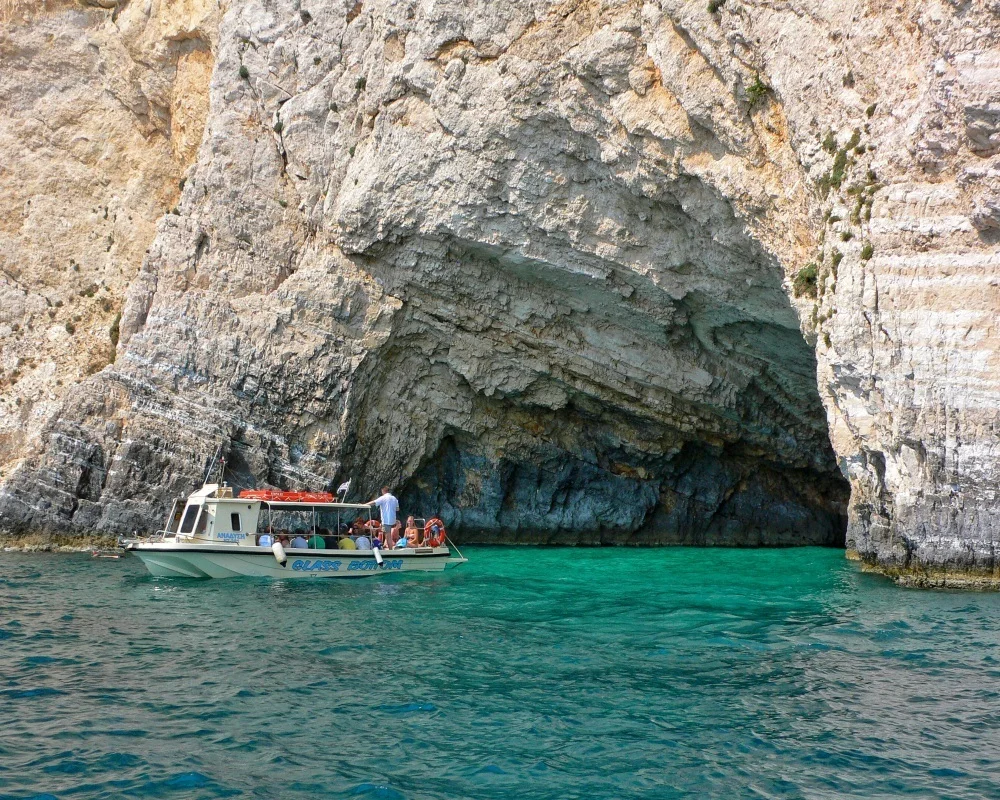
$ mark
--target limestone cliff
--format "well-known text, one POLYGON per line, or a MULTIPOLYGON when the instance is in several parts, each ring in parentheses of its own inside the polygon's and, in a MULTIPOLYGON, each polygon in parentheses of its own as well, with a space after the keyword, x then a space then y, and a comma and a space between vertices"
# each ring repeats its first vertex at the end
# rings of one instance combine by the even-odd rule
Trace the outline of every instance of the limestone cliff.
POLYGON ((111 10, 66 2, 26 3, 0 1, 0 247, 0 482, 6 480, 37 447, 42 432, 77 383, 114 360, 120 310, 126 290, 153 239, 157 220, 176 203, 185 172, 192 164, 202 137, 212 64, 211 41, 216 25, 214 8, 199 2, 152 2, 111 10))
MULTIPOLYGON (((41 413, 43 432, 26 431, 8 451, 0 507, 7 528, 144 529, 170 494, 188 491, 220 444, 236 484, 317 485, 351 474, 366 492, 385 480, 400 487, 405 503, 441 512, 459 529, 481 539, 758 544, 837 541, 850 483, 850 544, 868 560, 890 568, 957 568, 988 575, 995 568, 991 513, 997 401, 991 373, 995 231, 1000 225, 995 196, 994 18, 986 7, 942 3, 592 2, 482 4, 403 2, 298 3, 233 0, 212 17, 210 104, 198 153, 174 213, 165 214, 123 306, 116 360, 41 413)), ((18 47, 74 14, 106 14, 103 31, 152 14, 130 2, 111 11, 56 10, 8 33, 6 47, 18 47)), ((37 250, 9 266, 46 278, 37 250)), ((20 173, 38 167, 21 149, 13 157, 20 173)), ((121 77, 107 68, 86 86, 121 77)), ((128 277, 127 259, 108 259, 128 277)))

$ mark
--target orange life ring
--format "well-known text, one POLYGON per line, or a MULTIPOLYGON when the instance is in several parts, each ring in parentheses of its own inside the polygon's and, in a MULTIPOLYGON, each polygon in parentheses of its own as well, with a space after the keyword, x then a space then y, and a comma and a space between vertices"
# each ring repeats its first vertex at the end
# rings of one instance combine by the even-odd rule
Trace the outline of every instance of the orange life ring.
POLYGON ((425 544, 431 547, 437 547, 444 544, 446 535, 444 523, 439 519, 435 517, 428 520, 425 524, 424 528, 425 544), (437 536, 434 535, 433 526, 437 526, 439 530, 437 536))

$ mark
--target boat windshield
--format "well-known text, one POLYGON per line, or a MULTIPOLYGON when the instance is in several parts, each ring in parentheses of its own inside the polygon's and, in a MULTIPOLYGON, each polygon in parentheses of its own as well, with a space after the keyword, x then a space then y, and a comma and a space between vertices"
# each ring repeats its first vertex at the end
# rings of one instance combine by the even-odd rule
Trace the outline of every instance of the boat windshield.
POLYGON ((181 523, 179 531, 183 534, 189 534, 193 532, 199 511, 200 511, 202 506, 191 504, 185 510, 181 523))

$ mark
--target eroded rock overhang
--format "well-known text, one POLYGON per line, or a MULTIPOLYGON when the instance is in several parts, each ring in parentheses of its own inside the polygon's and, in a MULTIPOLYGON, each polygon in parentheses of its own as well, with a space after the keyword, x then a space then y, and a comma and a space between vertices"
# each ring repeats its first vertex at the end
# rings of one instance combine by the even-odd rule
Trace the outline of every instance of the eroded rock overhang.
MULTIPOLYGON (((618 187, 617 205, 628 209, 620 219, 632 221, 632 251, 648 269, 586 253, 550 231, 533 255, 443 236, 407 238, 384 249, 376 245, 362 257, 371 272, 402 303, 384 343, 366 364, 351 406, 352 434, 344 447, 345 470, 373 486, 388 475, 404 485, 404 505, 436 509, 481 539, 505 541, 742 544, 843 543, 847 487, 836 467, 815 382, 815 361, 782 288, 779 269, 740 228, 729 207, 695 180, 679 179, 667 184, 659 202, 618 187), (684 212, 674 193, 691 205, 705 204, 707 227, 684 212)), ((600 192, 606 203, 615 195, 612 180, 600 192)))

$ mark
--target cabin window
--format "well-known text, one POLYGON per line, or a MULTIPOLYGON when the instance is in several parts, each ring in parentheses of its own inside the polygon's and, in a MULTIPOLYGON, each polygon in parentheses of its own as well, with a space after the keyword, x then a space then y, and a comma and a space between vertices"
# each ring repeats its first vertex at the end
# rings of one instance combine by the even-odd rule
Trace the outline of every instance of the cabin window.
POLYGON ((231 531, 237 532, 241 530, 241 522, 239 513, 231 513, 231 531))
POLYGON ((195 524, 200 508, 198 505, 188 505, 186 509, 181 523, 180 532, 183 533, 191 533, 194 529, 195 524))

